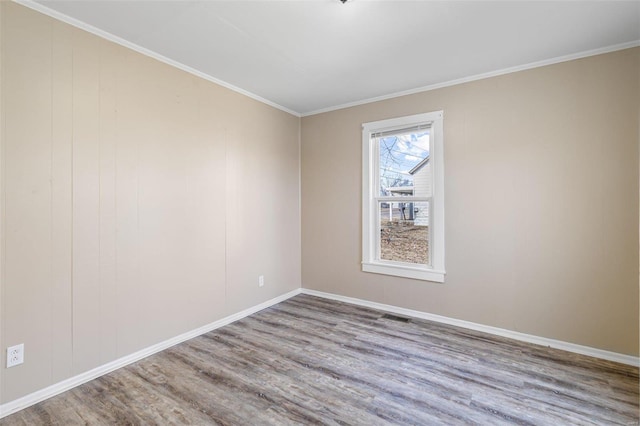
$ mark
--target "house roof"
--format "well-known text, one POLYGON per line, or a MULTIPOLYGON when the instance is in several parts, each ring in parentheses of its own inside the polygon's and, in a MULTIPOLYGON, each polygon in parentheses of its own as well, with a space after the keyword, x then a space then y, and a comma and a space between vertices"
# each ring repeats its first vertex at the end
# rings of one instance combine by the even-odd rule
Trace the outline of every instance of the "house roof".
POLYGON ((429 162, 429 160, 430 156, 428 154, 424 159, 415 166, 409 171, 409 174, 413 175, 425 165, 429 162))

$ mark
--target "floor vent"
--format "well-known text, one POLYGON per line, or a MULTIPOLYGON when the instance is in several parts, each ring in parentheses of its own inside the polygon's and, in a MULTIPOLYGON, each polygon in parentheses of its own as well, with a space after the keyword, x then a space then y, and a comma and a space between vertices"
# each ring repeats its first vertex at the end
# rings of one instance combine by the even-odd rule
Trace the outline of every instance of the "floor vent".
POLYGON ((391 314, 385 314, 380 318, 390 320, 407 323, 410 321, 410 318, 398 316, 391 314))

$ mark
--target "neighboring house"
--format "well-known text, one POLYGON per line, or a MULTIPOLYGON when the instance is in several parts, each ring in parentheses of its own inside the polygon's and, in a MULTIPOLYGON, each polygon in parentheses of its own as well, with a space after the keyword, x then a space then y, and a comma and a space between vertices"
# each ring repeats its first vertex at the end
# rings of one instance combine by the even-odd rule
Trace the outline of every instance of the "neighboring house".
POLYGON ((398 186, 396 187, 391 187, 386 190, 390 194, 388 195, 398 196, 409 195, 409 196, 413 195, 414 187, 412 186, 398 186))
MULTIPOLYGON (((432 181, 431 164, 429 160, 429 155, 414 167, 408 173, 414 176, 414 196, 425 197, 432 197, 432 181)), ((414 209, 415 216, 414 219, 414 224, 420 226, 429 226, 429 208, 422 203, 419 203, 414 209)))
MULTIPOLYGON (((394 207, 394 204, 397 204, 397 207, 399 210, 400 219, 405 220, 414 220, 412 207, 414 203, 407 203, 400 202, 396 203, 390 203, 391 207, 389 211, 389 220, 392 221, 392 211, 394 207)), ((392 187, 387 189, 389 195, 396 196, 409 196, 413 195, 414 190, 414 186, 400 186, 398 187, 392 187)))
MULTIPOLYGON (((387 188, 388 194, 396 196, 409 195, 424 197, 432 197, 432 181, 431 164, 429 161, 429 156, 427 156, 409 171, 409 174, 413 176, 413 186, 402 186, 387 188)), ((397 208, 407 207, 403 217, 401 213, 401 219, 413 220, 415 225, 422 226, 429 226, 429 211, 428 204, 422 203, 407 203, 397 202, 397 208)), ((389 220, 393 219, 389 210, 389 220)), ((391 203, 393 209, 395 203, 391 203)))

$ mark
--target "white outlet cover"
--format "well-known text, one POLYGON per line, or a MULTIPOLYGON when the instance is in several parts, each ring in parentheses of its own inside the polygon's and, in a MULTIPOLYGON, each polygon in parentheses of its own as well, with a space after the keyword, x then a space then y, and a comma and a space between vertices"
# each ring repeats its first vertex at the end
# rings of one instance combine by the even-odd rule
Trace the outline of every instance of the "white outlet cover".
POLYGON ((24 344, 21 344, 13 346, 7 348, 7 368, 8 368, 24 363, 24 344))

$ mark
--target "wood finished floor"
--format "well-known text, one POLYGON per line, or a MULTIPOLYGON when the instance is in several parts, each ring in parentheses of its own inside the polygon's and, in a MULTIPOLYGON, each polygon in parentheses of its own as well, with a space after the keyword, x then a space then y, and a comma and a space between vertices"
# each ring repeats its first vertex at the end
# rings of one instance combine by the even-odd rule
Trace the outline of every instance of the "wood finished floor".
POLYGON ((383 312, 305 295, 300 295, 247 318, 154 355, 0 420, 0 425, 222 424, 227 425, 349 424, 371 425, 394 424, 437 425, 477 424, 484 425, 514 424, 527 425, 638 425, 639 381, 637 368, 412 318, 408 323, 382 318, 383 312))

